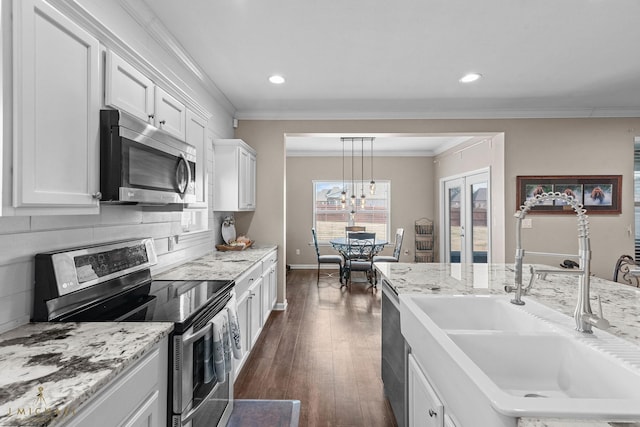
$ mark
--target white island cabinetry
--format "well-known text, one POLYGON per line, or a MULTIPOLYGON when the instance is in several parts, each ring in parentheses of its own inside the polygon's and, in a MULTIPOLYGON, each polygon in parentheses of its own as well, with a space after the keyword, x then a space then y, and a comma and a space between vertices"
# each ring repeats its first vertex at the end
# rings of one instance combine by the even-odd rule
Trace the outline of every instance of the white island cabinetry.
POLYGON ((214 143, 215 165, 215 189, 214 210, 221 211, 253 211, 256 207, 256 172, 257 160, 255 150, 240 139, 215 139, 214 143))

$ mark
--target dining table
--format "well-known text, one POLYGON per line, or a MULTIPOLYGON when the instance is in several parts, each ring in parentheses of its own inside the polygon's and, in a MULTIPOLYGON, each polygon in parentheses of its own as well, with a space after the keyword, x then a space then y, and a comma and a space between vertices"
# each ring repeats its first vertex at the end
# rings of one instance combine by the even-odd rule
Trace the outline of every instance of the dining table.
MULTIPOLYGON (((372 258, 384 249, 385 245, 389 244, 388 240, 375 238, 374 242, 361 240, 352 240, 351 245, 347 237, 341 237, 339 238, 330 239, 331 246, 338 251, 342 256, 345 262, 352 257, 349 252, 349 249, 356 245, 371 247, 370 249, 360 250, 364 248, 357 248, 357 254, 367 253, 369 258, 368 259, 372 258)), ((345 275, 348 272, 344 271, 345 275)))

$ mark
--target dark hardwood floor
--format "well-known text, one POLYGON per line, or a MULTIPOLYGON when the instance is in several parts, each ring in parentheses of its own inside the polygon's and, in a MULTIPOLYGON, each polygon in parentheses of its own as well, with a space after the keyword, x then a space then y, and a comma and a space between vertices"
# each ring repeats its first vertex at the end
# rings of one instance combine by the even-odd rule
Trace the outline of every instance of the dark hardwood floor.
POLYGON ((384 396, 381 375, 381 291, 365 290, 365 284, 353 283, 351 291, 341 288, 336 277, 322 278, 316 287, 316 270, 290 270, 286 279, 288 307, 286 311, 274 311, 269 318, 250 356, 235 383, 235 399, 296 399, 301 401, 300 426, 397 426, 389 404, 384 396))

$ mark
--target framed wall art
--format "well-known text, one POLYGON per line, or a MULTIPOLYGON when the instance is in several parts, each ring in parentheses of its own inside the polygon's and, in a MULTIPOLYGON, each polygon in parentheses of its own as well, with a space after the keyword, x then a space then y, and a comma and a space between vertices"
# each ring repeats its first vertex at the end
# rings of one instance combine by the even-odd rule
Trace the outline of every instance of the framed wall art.
MULTIPOLYGON (((588 175, 582 176, 568 175, 566 176, 517 176, 517 194, 516 207, 517 211, 526 200, 544 192, 558 192, 571 195, 582 204, 587 211, 587 215, 602 214, 621 214, 621 193, 622 175, 588 175)), ((550 200, 535 206, 531 209, 530 214, 573 214, 573 208, 561 200, 550 200)))

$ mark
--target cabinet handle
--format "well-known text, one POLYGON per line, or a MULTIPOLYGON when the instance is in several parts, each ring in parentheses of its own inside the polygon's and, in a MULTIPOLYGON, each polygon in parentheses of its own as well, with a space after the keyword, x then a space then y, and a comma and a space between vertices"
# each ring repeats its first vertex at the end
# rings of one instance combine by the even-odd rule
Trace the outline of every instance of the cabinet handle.
POLYGON ((92 198, 96 200, 101 200, 102 198, 102 193, 98 191, 99 192, 97 192, 93 194, 92 193, 92 198))
POLYGON ((154 119, 155 117, 155 115, 153 114, 149 114, 148 117, 150 119, 154 119))
POLYGON ((256 294, 252 292, 248 295, 251 297, 257 296, 256 295, 256 294))
POLYGON ((254 280, 254 278, 250 278, 249 281, 249 282, 253 282, 254 280))
POLYGON ((430 408, 428 412, 430 417, 434 417, 437 416, 437 412, 436 412, 431 409, 430 408))
POLYGON ((162 125, 166 124, 166 120, 162 120, 158 123, 160 123, 160 125, 162 125))

